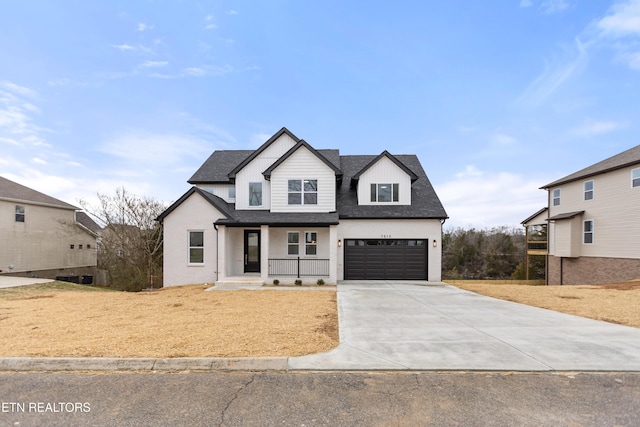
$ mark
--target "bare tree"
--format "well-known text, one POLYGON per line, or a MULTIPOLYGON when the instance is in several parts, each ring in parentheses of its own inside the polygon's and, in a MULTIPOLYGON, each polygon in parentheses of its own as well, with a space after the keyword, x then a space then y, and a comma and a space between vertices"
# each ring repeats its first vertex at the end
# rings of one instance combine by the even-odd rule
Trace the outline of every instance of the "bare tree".
POLYGON ((97 193, 98 203, 94 206, 83 200, 80 201, 81 206, 100 223, 103 229, 98 248, 98 268, 107 270, 111 287, 128 291, 138 291, 151 286, 157 286, 161 283, 162 269, 162 229, 156 218, 167 208, 164 204, 152 198, 133 194, 122 187, 117 189, 113 196, 97 193))

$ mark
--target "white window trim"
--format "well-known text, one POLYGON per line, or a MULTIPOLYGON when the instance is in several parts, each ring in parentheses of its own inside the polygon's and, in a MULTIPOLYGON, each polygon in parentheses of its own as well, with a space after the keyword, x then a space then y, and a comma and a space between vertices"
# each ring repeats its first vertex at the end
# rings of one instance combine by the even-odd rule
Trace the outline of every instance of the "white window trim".
POLYGON ((552 192, 551 197, 552 195, 552 206, 560 206, 561 202, 561 189, 559 188, 555 189, 553 189, 552 192), (557 198, 558 203, 556 204, 555 202, 557 198), (557 191, 557 196, 556 198, 555 193, 557 191))
POLYGON ((205 266, 205 235, 204 230, 198 229, 189 229, 187 233, 187 262, 188 266, 205 266), (190 236, 192 232, 197 233, 197 232, 202 233, 202 242, 203 240, 202 246, 191 246, 190 236), (197 262, 191 262, 191 252, 190 254, 192 248, 198 248, 202 249, 202 257, 203 261, 201 263, 197 262))
POLYGON ((594 231, 595 227, 595 223, 593 219, 583 220, 582 237, 582 243, 585 245, 593 245, 595 241, 595 235, 594 231), (591 229, 589 232, 591 235, 591 242, 589 243, 585 242, 585 238, 587 234, 587 231, 585 230, 585 226, 587 222, 591 222, 591 229))
POLYGON ((305 256, 316 257, 318 256, 318 247, 319 233, 315 230, 308 230, 304 232, 304 243, 303 241, 304 247, 304 254, 305 256), (306 237, 307 233, 315 233, 316 235, 316 239, 315 243, 311 243, 307 244, 306 237), (317 253, 314 254, 308 254, 307 251, 307 246, 314 246, 316 250, 315 252, 317 253))
POLYGON ((583 183, 584 197, 584 201, 589 201, 594 200, 595 196, 595 181, 593 180, 588 180, 583 183), (591 190, 587 190, 586 187, 589 182, 591 182, 592 183, 591 190), (587 198, 587 193, 591 192, 591 198, 587 198))
POLYGON ((640 184, 636 186, 634 186, 634 180, 636 179, 640 180, 640 168, 636 168, 631 170, 631 187, 634 188, 640 188, 640 184), (636 175, 638 176, 634 178, 634 173, 638 174, 636 175))
POLYGON ((316 178, 288 178, 287 181, 287 204, 290 206, 302 206, 306 205, 310 206, 314 206, 318 205, 318 184, 319 180, 316 178), (316 181, 316 191, 306 191, 305 193, 304 186, 304 181, 316 181), (301 204, 290 204, 288 198, 289 194, 300 194, 301 200, 301 204), (288 184, 289 186, 289 181, 300 181, 301 188, 300 191, 289 191, 288 184), (316 203, 310 204, 305 203, 304 198, 305 194, 316 194, 316 203))
POLYGON ((263 207, 264 203, 264 186, 262 182, 257 181, 255 182, 249 182, 248 191, 249 189, 248 197, 249 195, 248 204, 249 208, 259 208, 263 207), (253 184, 259 184, 260 186, 260 204, 258 205, 252 205, 251 202, 251 185, 253 184))
POLYGON ((300 231, 287 231, 286 236, 286 256, 291 257, 299 257, 300 255, 300 231), (292 243, 289 243, 289 234, 297 234, 298 236, 298 241, 297 245, 298 249, 297 254, 289 254, 289 246, 292 246, 296 244, 292 243))
POLYGON ((376 199, 375 201, 371 201, 371 203, 387 204, 400 203, 400 184, 396 182, 372 182, 371 185, 375 185, 376 191, 375 193, 376 199), (379 201, 379 186, 386 185, 391 186, 391 194, 390 201, 379 201), (394 192, 393 190, 394 186, 397 186, 398 190, 397 195, 399 200, 393 200, 394 196, 394 192))

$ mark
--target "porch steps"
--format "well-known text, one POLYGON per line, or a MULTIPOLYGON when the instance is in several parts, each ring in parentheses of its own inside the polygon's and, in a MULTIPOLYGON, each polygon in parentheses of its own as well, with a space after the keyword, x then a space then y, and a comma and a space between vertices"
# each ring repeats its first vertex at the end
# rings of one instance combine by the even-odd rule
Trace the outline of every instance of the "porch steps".
POLYGON ((264 285, 264 280, 260 277, 251 277, 244 276, 240 277, 228 277, 223 280, 217 281, 215 283, 216 286, 240 286, 238 287, 247 286, 260 286, 264 285))

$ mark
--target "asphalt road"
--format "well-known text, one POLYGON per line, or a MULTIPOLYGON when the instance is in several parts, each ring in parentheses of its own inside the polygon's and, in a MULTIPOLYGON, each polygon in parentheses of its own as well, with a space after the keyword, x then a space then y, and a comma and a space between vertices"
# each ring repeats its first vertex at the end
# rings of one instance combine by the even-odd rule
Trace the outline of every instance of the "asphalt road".
POLYGON ((513 373, 362 373, 328 372, 319 373, 253 372, 230 372, 184 373, 0 373, 0 426, 336 426, 600 426, 637 426, 640 419, 640 373, 513 373))

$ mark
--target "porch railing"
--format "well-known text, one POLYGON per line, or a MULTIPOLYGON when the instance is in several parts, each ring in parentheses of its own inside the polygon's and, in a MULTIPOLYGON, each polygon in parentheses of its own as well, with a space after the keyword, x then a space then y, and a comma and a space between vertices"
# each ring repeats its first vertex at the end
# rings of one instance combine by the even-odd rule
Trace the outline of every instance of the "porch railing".
POLYGON ((269 270, 268 272, 270 276, 293 276, 298 278, 308 276, 325 277, 329 277, 329 259, 308 259, 297 257, 298 258, 280 259, 269 259, 269 270))

